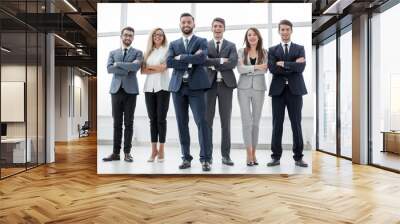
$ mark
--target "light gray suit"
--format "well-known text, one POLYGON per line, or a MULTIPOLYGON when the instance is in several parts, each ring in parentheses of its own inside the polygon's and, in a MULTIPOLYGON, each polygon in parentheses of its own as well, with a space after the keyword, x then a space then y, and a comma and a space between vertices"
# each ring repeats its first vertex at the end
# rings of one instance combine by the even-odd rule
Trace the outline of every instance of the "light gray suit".
MULTIPOLYGON (((242 47, 238 52, 239 61, 237 67, 240 76, 238 84, 238 97, 241 114, 242 124, 243 139, 246 147, 251 146, 256 147, 258 143, 259 128, 259 124, 265 96, 265 92, 267 88, 265 77, 266 70, 255 70, 254 68, 255 66, 250 64, 250 60, 248 56, 247 60, 247 64, 243 64, 244 60, 244 50, 242 47)), ((265 58, 263 63, 267 63, 267 57, 268 59, 267 51, 265 51, 265 58)), ((258 64, 258 61, 255 62, 258 64)))
POLYGON ((113 74, 113 76, 110 88, 110 93, 113 94, 117 93, 121 86, 125 91, 126 93, 131 94, 139 94, 138 83, 136 75, 137 71, 140 69, 143 58, 143 53, 139 50, 130 47, 123 59, 123 49, 119 48, 110 52, 107 64, 107 72, 113 74), (132 63, 136 60, 138 60, 138 63, 132 63), (113 63, 116 62, 116 65, 113 63))
POLYGON ((210 81, 211 87, 206 93, 207 108, 206 113, 206 118, 211 130, 211 144, 212 142, 212 132, 213 122, 215 115, 215 109, 217 97, 218 97, 220 119, 221 125, 221 153, 224 158, 230 158, 231 138, 230 125, 232 110, 232 101, 233 89, 237 87, 236 77, 233 71, 237 64, 238 58, 235 44, 224 39, 218 53, 216 49, 214 40, 208 41, 208 57, 206 61, 206 65, 208 69, 208 77, 210 81), (217 72, 220 72, 222 77, 221 81, 217 80, 217 72), (221 64, 221 58, 228 58, 228 62, 221 64), (213 66, 213 69, 210 67, 213 66))

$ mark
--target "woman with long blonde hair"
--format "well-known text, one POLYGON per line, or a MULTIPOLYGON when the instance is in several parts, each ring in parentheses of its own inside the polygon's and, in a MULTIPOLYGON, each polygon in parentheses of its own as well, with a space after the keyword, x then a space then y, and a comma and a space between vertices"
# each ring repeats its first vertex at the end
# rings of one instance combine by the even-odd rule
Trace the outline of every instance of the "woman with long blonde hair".
POLYGON ((168 91, 168 87, 170 79, 166 63, 168 47, 167 39, 162 28, 155 28, 149 35, 147 49, 144 56, 144 59, 141 70, 141 74, 146 75, 146 80, 144 86, 145 98, 147 110, 150 121, 151 142, 152 146, 152 152, 148 162, 154 162, 156 156, 158 162, 164 162, 164 145, 166 138, 167 123, 166 118, 169 106, 170 93, 168 91), (157 143, 159 143, 159 148, 157 148, 157 143))

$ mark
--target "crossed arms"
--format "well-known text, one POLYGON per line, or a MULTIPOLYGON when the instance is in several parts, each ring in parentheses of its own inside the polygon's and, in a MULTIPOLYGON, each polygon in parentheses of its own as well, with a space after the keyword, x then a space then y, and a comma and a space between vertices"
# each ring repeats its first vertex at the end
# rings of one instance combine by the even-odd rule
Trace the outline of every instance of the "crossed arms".
POLYGON ((304 71, 306 63, 305 58, 305 54, 304 47, 301 47, 299 55, 296 60, 295 62, 287 61, 278 61, 278 60, 274 54, 274 52, 270 51, 268 55, 268 66, 270 70, 271 73, 277 75, 285 75, 300 74, 304 71))
POLYGON ((111 73, 119 75, 128 75, 130 71, 131 72, 136 72, 140 69, 142 61, 143 61, 143 56, 142 52, 139 51, 137 54, 136 59, 132 62, 115 62, 113 55, 113 52, 110 52, 107 64, 107 69, 108 73, 111 73))
POLYGON ((177 70, 187 70, 193 64, 197 65, 201 65, 205 63, 208 52, 207 47, 207 43, 205 39, 202 39, 200 44, 200 48, 193 54, 179 54, 179 55, 175 53, 174 44, 170 44, 167 55, 167 67, 169 68, 173 68, 177 70))

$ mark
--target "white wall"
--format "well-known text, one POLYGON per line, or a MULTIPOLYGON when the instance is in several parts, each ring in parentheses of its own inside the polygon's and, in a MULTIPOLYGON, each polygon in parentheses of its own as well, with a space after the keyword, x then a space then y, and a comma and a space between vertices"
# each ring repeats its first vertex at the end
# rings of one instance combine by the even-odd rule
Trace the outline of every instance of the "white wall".
POLYGON ((78 124, 83 125, 84 122, 88 120, 88 78, 75 68, 69 67, 56 67, 55 100, 55 114, 56 126, 55 141, 67 141, 79 138, 78 137, 78 124), (81 105, 82 114, 79 110, 79 105, 81 105), (80 90, 81 97, 77 97, 79 96, 78 90, 80 90))

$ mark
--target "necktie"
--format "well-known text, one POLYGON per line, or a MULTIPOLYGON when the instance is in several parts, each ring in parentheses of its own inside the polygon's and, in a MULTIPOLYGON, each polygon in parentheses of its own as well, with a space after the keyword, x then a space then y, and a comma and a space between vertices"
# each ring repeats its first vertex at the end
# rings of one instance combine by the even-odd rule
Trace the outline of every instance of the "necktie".
POLYGON ((220 41, 218 41, 216 42, 217 46, 217 49, 216 47, 217 54, 219 54, 220 48, 219 43, 220 45, 220 41))
POLYGON ((286 43, 284 45, 285 47, 284 52, 284 56, 286 60, 288 57, 288 44, 286 43))
POLYGON ((124 61, 127 51, 127 48, 124 49, 123 60, 121 61, 124 61))
POLYGON ((185 40, 185 49, 186 53, 188 49, 188 43, 189 41, 186 37, 185 40))

